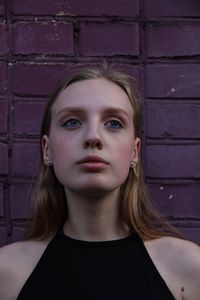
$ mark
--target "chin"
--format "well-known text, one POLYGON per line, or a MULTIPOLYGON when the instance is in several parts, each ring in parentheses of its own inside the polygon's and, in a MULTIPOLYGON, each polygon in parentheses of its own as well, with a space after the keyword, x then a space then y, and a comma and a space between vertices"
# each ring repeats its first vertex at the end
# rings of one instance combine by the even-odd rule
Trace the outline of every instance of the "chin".
POLYGON ((102 194, 100 193, 104 194, 107 193, 111 190, 113 189, 107 188, 104 186, 94 185, 86 186, 86 185, 84 186, 79 188, 78 190, 81 192, 91 194, 102 194))
POLYGON ((109 186, 93 184, 94 185, 87 185, 85 184, 84 186, 80 186, 75 188, 68 188, 73 192, 78 193, 82 196, 85 197, 89 197, 96 198, 103 197, 108 194, 114 191, 118 187, 113 187, 109 186))

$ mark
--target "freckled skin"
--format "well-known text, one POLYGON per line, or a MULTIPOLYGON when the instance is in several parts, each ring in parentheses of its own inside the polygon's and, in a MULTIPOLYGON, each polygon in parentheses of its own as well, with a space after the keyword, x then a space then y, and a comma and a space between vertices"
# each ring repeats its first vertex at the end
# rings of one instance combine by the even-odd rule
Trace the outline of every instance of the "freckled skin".
POLYGON ((44 155, 51 159, 57 178, 63 185, 66 191, 89 192, 95 191, 95 193, 109 191, 119 188, 126 178, 130 168, 132 160, 137 160, 140 141, 134 136, 133 117, 133 110, 127 95, 119 86, 105 79, 100 78, 98 79, 92 79, 74 83, 68 87, 61 93, 53 106, 52 115, 52 122, 49 137, 44 136, 44 155), (87 172, 83 170, 77 165, 77 161, 88 155, 98 155, 110 163, 102 172, 87 172), (119 113, 109 113, 111 109, 122 110, 127 114, 119 113), (73 107, 73 113, 67 111, 69 107, 73 107), (119 122, 121 127, 117 128, 119 122), (64 122, 68 122, 63 127, 64 122))

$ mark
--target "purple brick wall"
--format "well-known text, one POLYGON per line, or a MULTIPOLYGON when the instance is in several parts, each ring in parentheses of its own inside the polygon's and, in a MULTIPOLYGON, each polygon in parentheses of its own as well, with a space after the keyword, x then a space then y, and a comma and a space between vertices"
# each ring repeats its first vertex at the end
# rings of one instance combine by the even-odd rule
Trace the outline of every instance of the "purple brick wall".
POLYGON ((80 54, 84 56, 111 56, 118 55, 129 56, 127 55, 136 56, 140 55, 139 54, 138 24, 133 23, 121 23, 105 22, 98 22, 100 23, 92 22, 87 22, 82 23, 80 31, 80 54))
POLYGON ((14 40, 14 54, 17 55, 43 54, 50 55, 74 55, 73 42, 73 24, 71 23, 48 21, 44 22, 40 21, 35 21, 27 23, 28 22, 16 22, 13 32, 14 40))
POLYGON ((149 191, 153 204, 192 240, 200 244, 200 84, 199 73, 200 41, 199 37, 200 27, 200 0, 126 0, 95 0, 57 0, 53 1, 17 0, 10 1, 0 0, 0 245, 22 239, 26 220, 29 214, 31 184, 38 156, 38 148, 39 126, 47 95, 51 92, 57 81, 72 68, 77 68, 86 64, 99 65, 104 59, 136 78, 136 83, 141 92, 144 104, 143 123, 143 145, 142 154, 145 180, 149 188, 149 191))

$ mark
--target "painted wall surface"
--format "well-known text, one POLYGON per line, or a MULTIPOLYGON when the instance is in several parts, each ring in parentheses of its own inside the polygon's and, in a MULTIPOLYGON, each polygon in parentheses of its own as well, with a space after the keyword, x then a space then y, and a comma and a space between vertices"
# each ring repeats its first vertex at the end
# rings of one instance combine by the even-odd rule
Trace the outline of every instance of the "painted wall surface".
POLYGON ((0 0, 0 246, 22 238, 30 204, 29 190, 37 161, 39 127, 44 106, 48 95, 59 79, 72 68, 86 64, 97 65, 105 59, 127 73, 135 76, 144 102, 143 125, 143 163, 145 180, 149 188, 152 200, 156 207, 176 225, 182 229, 190 239, 200 243, 200 50, 200 0, 97 0, 43 0, 39 1, 31 0, 0 0))

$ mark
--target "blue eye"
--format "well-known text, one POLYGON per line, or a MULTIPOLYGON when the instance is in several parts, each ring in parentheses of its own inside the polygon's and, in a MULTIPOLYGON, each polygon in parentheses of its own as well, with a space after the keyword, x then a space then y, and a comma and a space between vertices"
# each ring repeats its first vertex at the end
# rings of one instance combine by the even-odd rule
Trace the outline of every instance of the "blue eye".
POLYGON ((118 129, 122 128, 122 125, 119 121, 115 120, 110 120, 112 121, 108 121, 106 124, 106 126, 111 128, 112 129, 118 129))
POLYGON ((67 120, 63 125, 65 128, 74 129, 74 128, 78 128, 81 124, 81 122, 79 120, 71 118, 72 119, 67 120))

